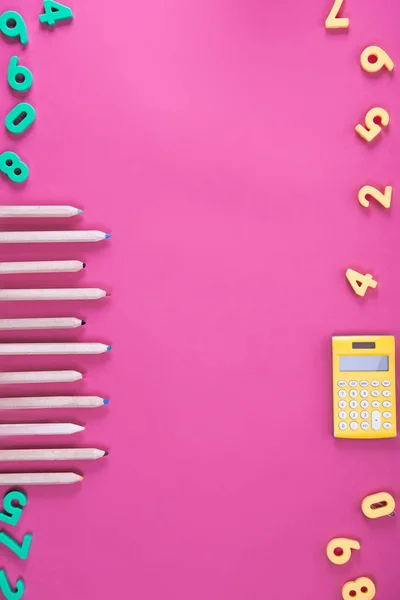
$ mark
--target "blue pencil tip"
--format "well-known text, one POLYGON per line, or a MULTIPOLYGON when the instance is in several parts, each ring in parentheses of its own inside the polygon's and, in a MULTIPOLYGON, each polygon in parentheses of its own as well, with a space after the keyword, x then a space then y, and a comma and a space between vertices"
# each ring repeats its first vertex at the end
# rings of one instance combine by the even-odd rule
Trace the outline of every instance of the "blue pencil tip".
POLYGON ((110 351, 111 350, 111 346, 109 344, 107 347, 107 351, 110 351))
POLYGON ((103 402, 103 404, 107 405, 108 403, 109 405, 109 400, 108 399, 104 399, 103 402))
POLYGON ((79 215, 83 213, 83 210, 82 209, 78 209, 77 214, 79 215))
POLYGON ((111 237, 111 234, 106 233, 105 236, 106 240, 107 239, 111 237))

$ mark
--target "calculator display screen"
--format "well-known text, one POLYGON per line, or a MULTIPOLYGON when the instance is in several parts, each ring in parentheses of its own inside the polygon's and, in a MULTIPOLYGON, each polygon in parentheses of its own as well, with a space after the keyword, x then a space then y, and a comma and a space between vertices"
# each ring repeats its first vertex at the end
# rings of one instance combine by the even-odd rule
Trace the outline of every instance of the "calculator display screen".
POLYGON ((365 371, 388 371, 389 367, 389 356, 379 356, 371 355, 369 356, 341 356, 339 359, 340 372, 365 371))

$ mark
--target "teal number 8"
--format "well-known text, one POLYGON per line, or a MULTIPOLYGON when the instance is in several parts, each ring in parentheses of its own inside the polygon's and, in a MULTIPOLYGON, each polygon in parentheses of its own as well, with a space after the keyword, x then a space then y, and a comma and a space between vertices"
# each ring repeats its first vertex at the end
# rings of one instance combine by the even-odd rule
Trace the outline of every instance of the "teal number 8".
POLYGON ((27 91, 31 88, 33 81, 33 77, 31 71, 26 67, 18 65, 18 56, 14 56, 10 58, 7 75, 7 78, 9 86, 16 91, 21 92, 27 91))
POLYGON ((68 7, 54 0, 43 0, 44 14, 39 15, 39 19, 42 24, 46 24, 50 26, 54 26, 57 21, 62 21, 73 18, 72 10, 68 7))
POLYGON ((28 177, 29 173, 29 169, 27 165, 23 162, 21 160, 15 152, 7 151, 0 154, 0 170, 8 176, 10 180, 17 183, 21 183, 25 181, 28 177))
POLYGON ((0 569, 0 589, 6 600, 20 600, 24 593, 25 589, 25 585, 23 579, 18 579, 16 583, 16 588, 14 591, 11 587, 4 569, 0 569))
POLYGON ((8 130, 12 133, 16 134, 20 134, 24 132, 35 120, 36 114, 35 110, 32 105, 24 102, 21 102, 14 107, 5 117, 5 125, 8 130))
POLYGON ((17 38, 19 37, 21 44, 26 45, 28 41, 28 37, 27 30, 23 17, 19 13, 15 11, 5 11, 0 17, 0 31, 6 36, 12 38, 17 38))

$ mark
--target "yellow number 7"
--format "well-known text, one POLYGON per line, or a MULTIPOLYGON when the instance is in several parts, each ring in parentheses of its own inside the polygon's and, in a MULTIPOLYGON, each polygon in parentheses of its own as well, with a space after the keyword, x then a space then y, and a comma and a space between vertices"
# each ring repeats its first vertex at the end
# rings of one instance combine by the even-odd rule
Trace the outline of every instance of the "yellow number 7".
POLYGON ((343 4, 344 0, 335 0, 332 8, 325 22, 325 29, 332 29, 349 28, 349 18, 341 18, 337 16, 343 4))

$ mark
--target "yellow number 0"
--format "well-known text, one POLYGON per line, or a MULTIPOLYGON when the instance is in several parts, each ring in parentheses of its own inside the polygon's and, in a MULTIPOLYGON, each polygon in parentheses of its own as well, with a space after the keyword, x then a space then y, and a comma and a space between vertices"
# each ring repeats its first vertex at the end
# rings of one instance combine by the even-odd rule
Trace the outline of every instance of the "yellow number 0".
POLYGON ((345 0, 335 0, 332 8, 325 22, 325 29, 332 29, 349 28, 349 18, 343 18, 337 17, 338 14, 344 1, 345 0))
POLYGON ((374 582, 370 579, 366 577, 360 577, 354 581, 350 581, 344 584, 342 588, 342 596, 343 600, 372 600, 375 596, 376 592, 376 588, 374 582))

